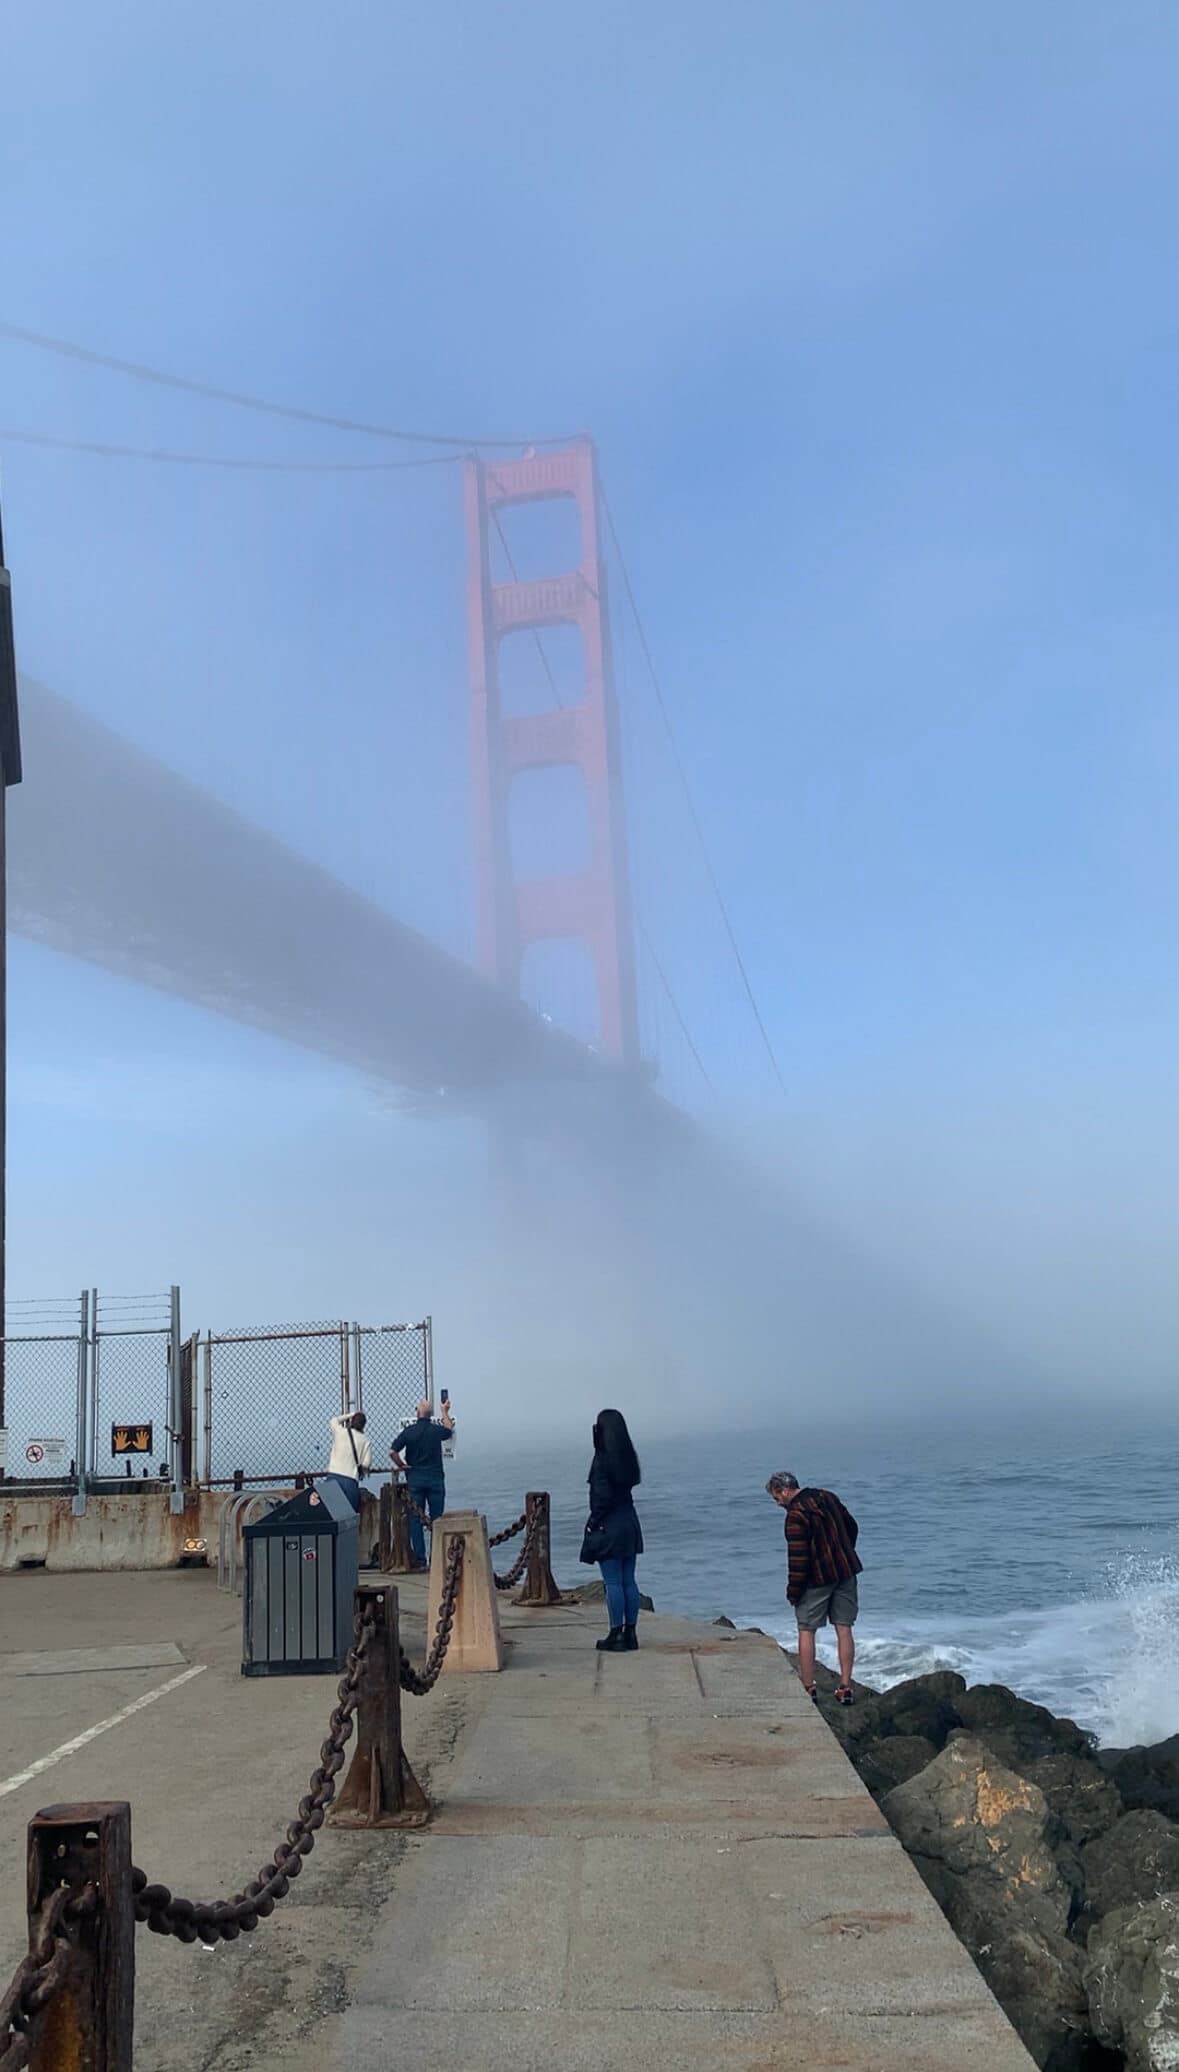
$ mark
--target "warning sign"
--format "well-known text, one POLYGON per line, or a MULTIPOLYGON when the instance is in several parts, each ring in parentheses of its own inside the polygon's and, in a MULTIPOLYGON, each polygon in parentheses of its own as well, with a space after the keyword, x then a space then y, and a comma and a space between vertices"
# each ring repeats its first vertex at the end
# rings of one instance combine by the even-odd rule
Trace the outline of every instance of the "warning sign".
POLYGON ((113 1457, 136 1455, 150 1455, 153 1450, 153 1425, 149 1423, 134 1424, 112 1424, 111 1451, 113 1457))
POLYGON ((53 1466, 62 1464, 66 1457, 66 1443, 63 1437, 39 1437, 30 1440, 25 1449, 25 1460, 31 1466, 49 1465, 53 1466))

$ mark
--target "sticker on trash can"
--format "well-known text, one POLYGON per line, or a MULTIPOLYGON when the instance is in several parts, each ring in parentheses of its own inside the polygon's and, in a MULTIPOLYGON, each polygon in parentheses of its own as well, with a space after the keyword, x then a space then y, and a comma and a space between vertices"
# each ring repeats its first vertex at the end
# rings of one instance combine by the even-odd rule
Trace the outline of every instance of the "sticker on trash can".
POLYGON ((303 1559, 308 1562, 314 1562, 316 1559, 316 1552, 313 1548, 309 1548, 304 1551, 303 1559))
POLYGON ((296 1538, 284 1540, 284 1552, 295 1552, 299 1551, 299 1540, 296 1538))

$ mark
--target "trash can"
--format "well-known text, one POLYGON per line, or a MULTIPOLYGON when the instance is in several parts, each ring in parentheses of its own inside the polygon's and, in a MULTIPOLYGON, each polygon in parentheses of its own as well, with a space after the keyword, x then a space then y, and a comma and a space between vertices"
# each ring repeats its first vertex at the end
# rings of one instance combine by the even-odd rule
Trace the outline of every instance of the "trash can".
POLYGON ((300 1492, 243 1530, 243 1675, 315 1674, 342 1670, 352 1639, 354 1595, 359 1571, 358 1515, 337 1483, 329 1478, 300 1492))

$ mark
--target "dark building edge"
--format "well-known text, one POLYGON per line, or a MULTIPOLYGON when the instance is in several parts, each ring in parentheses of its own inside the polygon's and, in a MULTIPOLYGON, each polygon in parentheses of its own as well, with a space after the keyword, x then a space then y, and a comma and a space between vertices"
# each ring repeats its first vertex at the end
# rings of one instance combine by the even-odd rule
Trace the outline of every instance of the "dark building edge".
POLYGON ((5 1426, 6 1238, 7 996, 7 889, 6 796, 8 787, 20 782, 22 776, 15 653, 10 577, 5 562, 2 515, 0 511, 0 771, 3 781, 0 785, 0 1321, 0 1414, 0 1430, 5 1426))

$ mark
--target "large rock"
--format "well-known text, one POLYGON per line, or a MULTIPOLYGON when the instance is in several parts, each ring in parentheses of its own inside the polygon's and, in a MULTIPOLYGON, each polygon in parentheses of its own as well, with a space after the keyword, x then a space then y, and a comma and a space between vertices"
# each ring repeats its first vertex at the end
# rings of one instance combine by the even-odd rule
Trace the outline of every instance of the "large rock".
POLYGON ((1102 1752, 1102 1763, 1116 1784, 1128 1809, 1155 1809, 1179 1822, 1179 1733, 1157 1744, 1102 1752))
POLYGON ((1089 1842, 1081 1852, 1087 1902, 1081 1932, 1114 1910, 1153 1902, 1162 1894, 1179 1891, 1179 1826, 1153 1810, 1134 1810, 1124 1815, 1108 1832, 1089 1842))
POLYGON ((981 1685, 970 1689, 955 1701, 963 1727, 984 1740, 1001 1762, 1016 1768, 1056 1753, 1093 1757, 1092 1740, 1071 1719, 1058 1718, 1046 1709, 1021 1698, 1003 1685, 981 1685))
POLYGON ((1096 2060, 1090 2048, 1090 2020, 1081 1953, 1063 1935, 1015 1928, 976 1954, 976 1961, 994 1996, 1007 2013, 1035 2063, 1047 2072, 1096 2072, 1096 2060))
POLYGON ((1117 1787, 1092 1758, 1059 1752, 1028 1762, 1014 1765, 1026 1779, 1042 1791, 1049 1807, 1070 1842, 1079 1848, 1111 1828, 1125 1810, 1117 1787))
MULTIPOLYGON (((571 1600, 581 1603, 603 1603, 605 1599, 605 1587, 602 1580, 598 1579, 580 1583, 571 1590, 566 1593, 571 1600)), ((640 1609, 647 1612, 654 1612, 654 1603, 650 1597, 640 1592, 639 1597, 640 1609)))
POLYGON ((1111 2050, 1123 2051, 1128 2072, 1175 2072, 1179 2064, 1179 1890, 1143 1906, 1113 1910, 1092 1930, 1084 1976, 1094 2034, 1111 2050))
POLYGON ((868 1741, 852 1747, 849 1752, 861 1778, 876 1799, 880 1800, 899 1785, 907 1781, 927 1766, 939 1752, 934 1743, 922 1736, 908 1735, 894 1735, 878 1741, 868 1741))
POLYGON ((998 1761, 988 1746, 974 1736, 957 1731, 933 1761, 885 1797, 881 1808, 1038 2064, 1049 2072, 1082 2072, 1088 2037, 1080 1951, 1066 1937, 1076 1895, 1056 1858, 1056 1822, 1039 1787, 998 1761))
POLYGON ((928 1676, 908 1680, 880 1693, 866 1690, 856 1708, 831 1722, 855 1758, 856 1745, 895 1736, 919 1736, 932 1742, 938 1751, 944 1746, 949 1733, 961 1725, 954 1701, 966 1688, 964 1680, 954 1672, 939 1672, 928 1676))

